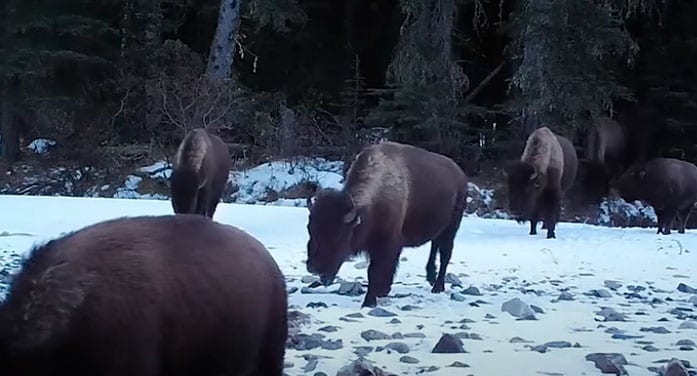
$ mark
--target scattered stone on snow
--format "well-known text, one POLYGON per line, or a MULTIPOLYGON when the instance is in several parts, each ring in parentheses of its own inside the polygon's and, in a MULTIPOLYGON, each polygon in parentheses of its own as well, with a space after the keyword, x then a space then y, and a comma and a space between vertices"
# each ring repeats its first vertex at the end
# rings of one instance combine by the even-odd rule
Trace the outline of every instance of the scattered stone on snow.
POLYGON ((585 356, 585 360, 594 362, 596 367, 601 370, 601 373, 607 374, 624 375, 628 375, 627 371, 625 370, 623 366, 629 364, 623 354, 615 353, 592 353, 585 356))
POLYGON ((501 309, 502 312, 507 312, 515 317, 525 317, 530 315, 534 316, 534 312, 532 308, 526 303, 516 297, 503 303, 501 309))
POLYGON ((375 340, 382 340, 391 339, 391 337, 387 334, 386 333, 371 329, 361 332, 361 336, 364 340, 368 341, 375 340))
POLYGON ((687 369, 684 364, 680 360, 676 358, 672 358, 670 362, 664 367, 662 375, 665 376, 690 376, 687 369))
POLYGON ((604 285, 608 288, 612 290, 617 290, 622 287, 622 284, 620 282, 611 280, 605 280, 604 283, 604 285))
POLYGON ((327 304, 323 302, 310 302, 305 306, 308 308, 328 308, 327 304))
POLYGON ((461 293, 466 295, 481 296, 483 295, 479 290, 477 287, 470 285, 469 287, 461 291, 461 293))
POLYGON ((450 334, 443 334, 432 350, 432 353, 466 353, 462 341, 458 338, 450 334))
POLYGON ((644 327, 640 328, 640 331, 643 332, 650 332, 658 334, 667 334, 672 332, 670 331, 664 327, 660 326, 662 327, 644 327))
POLYGON ((347 296, 357 296, 362 295, 365 291, 362 286, 360 282, 352 282, 342 281, 338 290, 336 294, 347 296))
POLYGON ((574 299, 572 294, 567 291, 563 291, 559 296, 557 299, 557 301, 573 301, 574 299))
POLYGON ((464 302, 466 299, 463 295, 455 292, 453 292, 452 294, 451 292, 450 298, 451 300, 460 302, 464 302))
POLYGON ((621 322, 626 321, 626 315, 622 313, 620 313, 609 307, 602 307, 600 311, 596 313, 604 318, 603 319, 602 321, 609 322, 613 321, 617 321, 621 322))
POLYGON ((409 352, 410 350, 408 345, 402 342, 392 342, 385 345, 385 348, 390 350, 395 351, 401 354, 405 354, 409 352))
POLYGON ((532 341, 526 340, 520 337, 514 337, 509 340, 509 343, 532 343, 532 341))
POLYGON ((683 330, 684 329, 697 329, 697 322, 691 321, 684 321, 683 324, 682 322, 678 328, 679 329, 683 330))
POLYGON ((677 290, 684 293, 695 294, 697 294, 697 289, 683 283, 681 283, 677 286, 677 290))
POLYGON ((452 273, 446 273, 444 280, 445 283, 451 284, 452 287, 462 287, 463 285, 459 278, 454 274, 452 273))
POLYGON ((403 363, 414 364, 419 363, 419 360, 413 357, 406 355, 401 357, 400 357, 399 361, 403 363))
POLYGON ((370 310, 368 313, 369 316, 382 317, 390 317, 397 316, 395 313, 391 312, 379 307, 370 310))
POLYGON ((544 344, 535 346, 531 346, 531 350, 540 352, 541 353, 546 353, 549 348, 568 348, 572 347, 572 343, 565 341, 551 341, 553 342, 548 342, 544 344))
POLYGON ((470 366, 468 364, 457 361, 454 361, 453 363, 447 366, 447 367, 464 368, 469 368, 470 366))
POLYGON ((397 376, 396 374, 385 371, 373 365, 375 363, 362 357, 358 358, 360 359, 355 360, 348 365, 343 367, 337 372, 336 376, 397 376))

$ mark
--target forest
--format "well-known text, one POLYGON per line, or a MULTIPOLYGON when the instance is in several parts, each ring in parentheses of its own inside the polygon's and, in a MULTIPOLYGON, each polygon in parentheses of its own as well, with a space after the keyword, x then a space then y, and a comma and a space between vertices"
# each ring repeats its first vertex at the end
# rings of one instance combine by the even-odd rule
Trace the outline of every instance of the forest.
POLYGON ((650 153, 697 161, 697 69, 693 68, 697 55, 697 2, 681 0, 333 0, 5 0, 0 8, 0 125, 2 161, 9 166, 34 157, 24 148, 33 138, 44 137, 57 141, 51 157, 93 167, 170 154, 187 130, 204 126, 221 135, 238 157, 252 162, 303 154, 349 159, 360 146, 379 138, 409 143, 450 156, 460 164, 468 175, 476 176, 520 154, 527 135, 542 124, 571 139, 582 154, 588 129, 604 116, 620 119, 627 128, 641 122, 654 129, 650 153))

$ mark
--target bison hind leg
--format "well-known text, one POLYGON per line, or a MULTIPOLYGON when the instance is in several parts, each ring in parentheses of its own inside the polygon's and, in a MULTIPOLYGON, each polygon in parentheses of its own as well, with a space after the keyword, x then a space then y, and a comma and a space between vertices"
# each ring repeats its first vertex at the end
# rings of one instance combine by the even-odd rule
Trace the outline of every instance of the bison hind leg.
POLYGON ((693 206, 691 203, 690 205, 685 208, 681 209, 678 213, 678 218, 679 224, 678 229, 678 233, 683 234, 685 233, 686 229, 687 222, 691 214, 691 213, 693 206))
POLYGON ((444 232, 439 235, 433 243, 437 244, 440 261, 439 270, 434 284, 431 291, 433 293, 439 293, 445 291, 444 281, 447 270, 447 267, 450 261, 454 244, 454 240, 460 225, 463 210, 458 210, 454 220, 444 232))

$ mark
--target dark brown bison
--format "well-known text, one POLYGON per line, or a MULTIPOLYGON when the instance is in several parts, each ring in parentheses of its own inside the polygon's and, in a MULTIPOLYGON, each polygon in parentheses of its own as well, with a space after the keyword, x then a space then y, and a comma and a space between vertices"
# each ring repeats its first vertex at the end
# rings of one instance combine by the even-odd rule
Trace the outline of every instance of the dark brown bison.
POLYGON ((620 178, 617 183, 617 188, 621 197, 627 201, 633 201, 638 200, 646 202, 652 206, 657 215, 658 227, 657 233, 670 234, 673 221, 677 214, 678 220, 678 233, 684 233, 686 224, 692 209, 697 200, 697 166, 689 162, 672 158, 655 158, 643 163, 638 163, 629 168, 620 178))
POLYGON ((548 127, 543 127, 536 130, 529 136, 523 153, 520 159, 506 168, 509 208, 516 220, 520 222, 530 220, 530 235, 537 235, 537 222, 542 218, 547 234, 547 238, 555 238, 555 228, 561 214, 561 201, 564 195, 574 182, 578 166, 577 154, 571 142, 567 138, 554 134, 548 127))
POLYGON ((342 190, 324 189, 308 200, 309 216, 308 230, 309 234, 307 268, 308 272, 319 275, 322 283, 326 285, 331 284, 346 258, 365 251, 371 260, 368 270, 368 290, 362 306, 374 307, 377 303, 377 297, 384 297, 389 293, 403 247, 416 247, 431 241, 430 255, 426 267, 427 279, 433 287, 431 292, 438 293, 444 291, 444 279, 452 251, 454 238, 459 228, 466 202, 468 180, 464 172, 450 158, 416 147, 393 142, 386 142, 366 147, 356 156, 347 174, 342 190), (440 268, 436 277, 435 258, 438 252, 440 256, 440 268))
POLYGON ((198 128, 189 132, 182 141, 175 156, 171 178, 171 201, 174 212, 178 214, 200 214, 212 218, 225 188, 231 166, 231 158, 228 147, 218 136, 211 134, 204 129, 198 128))
POLYGON ((0 308, 0 375, 127 375, 148 376, 171 375, 282 375, 287 335, 287 298, 284 279, 273 258, 259 241, 239 229, 212 221, 198 215, 123 218, 98 223, 35 248, 13 280, 8 296, 0 308))
POLYGON ((653 119, 651 113, 637 104, 620 100, 616 105, 617 115, 615 120, 608 117, 601 117, 597 125, 591 129, 587 136, 585 152, 585 158, 579 161, 580 165, 579 181, 584 203, 596 204, 609 194, 611 185, 633 164, 647 161, 653 140, 653 119))

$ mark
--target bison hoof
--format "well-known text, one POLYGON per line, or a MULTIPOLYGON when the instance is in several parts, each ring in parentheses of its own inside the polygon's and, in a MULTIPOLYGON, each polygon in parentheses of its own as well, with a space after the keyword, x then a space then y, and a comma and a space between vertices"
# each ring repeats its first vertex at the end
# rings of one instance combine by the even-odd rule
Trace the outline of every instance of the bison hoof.
POLYGON ((373 308, 377 306, 377 300, 375 296, 366 296, 363 302, 361 308, 366 307, 373 308))
POLYGON ((535 230, 531 230, 529 233, 529 235, 537 235, 537 231, 535 230))
POLYGON ((440 293, 444 291, 445 289, 443 280, 435 283, 431 291, 433 293, 440 293))
POLYGON ((556 237, 554 232, 548 232, 547 235, 547 239, 555 239, 556 237))

